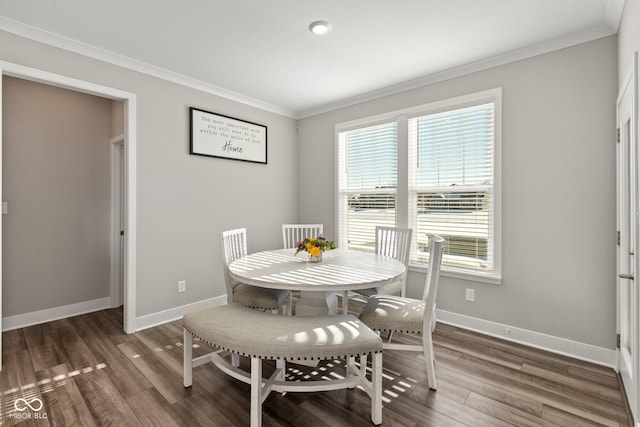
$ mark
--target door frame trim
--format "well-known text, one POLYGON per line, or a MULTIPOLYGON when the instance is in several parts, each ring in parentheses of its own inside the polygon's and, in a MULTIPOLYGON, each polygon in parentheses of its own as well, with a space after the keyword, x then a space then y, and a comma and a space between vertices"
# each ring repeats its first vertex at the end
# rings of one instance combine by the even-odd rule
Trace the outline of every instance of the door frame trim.
MULTIPOLYGON (((124 276, 124 311, 123 328, 126 333, 133 333, 136 329, 136 221, 137 214, 136 195, 137 163, 136 154, 137 140, 136 94, 129 92, 58 74, 5 61, 0 60, 0 76, 6 75, 101 97, 124 102, 124 148, 125 210, 124 276)), ((1 276, 2 270, 0 247, 0 302, 1 304, 2 282, 1 276)), ((2 137, 0 131, 0 162, 2 150, 2 137)), ((2 177, 0 168, 0 200, 2 196, 1 190, 2 177)), ((0 224, 0 240, 3 235, 0 224)), ((2 323, 0 315, 0 331, 2 323)))
MULTIPOLYGON (((635 180, 634 187, 635 192, 631 197, 635 199, 636 209, 640 199, 638 176, 640 172, 640 151, 638 143, 638 123, 640 119, 638 109, 638 51, 633 54, 631 65, 620 87, 616 101, 616 128, 620 125, 622 119, 620 114, 625 97, 630 95, 628 90, 632 90, 631 110, 629 116, 632 121, 629 142, 633 149, 629 152, 634 156, 627 160, 635 165, 635 176, 629 178, 635 180)), ((640 353, 639 355, 640 345, 638 332, 640 325, 635 324, 631 332, 633 336, 632 360, 630 360, 633 378, 631 384, 622 384, 626 394, 627 385, 634 396, 626 396, 633 418, 638 420, 640 399, 640 353)), ((620 254, 621 246, 616 246, 616 334, 622 334, 622 328, 620 314, 622 309, 620 299, 621 278, 617 274, 630 272, 619 272, 620 262, 620 254)), ((620 152, 622 141, 622 137, 616 147, 617 152, 616 159, 616 228, 621 232, 620 215, 620 174, 620 152)), ((632 268, 635 276, 635 282, 640 281, 640 254, 636 254, 632 268)), ((636 245, 640 245, 640 226, 638 214, 633 215, 636 245)), ((637 283, 634 283, 635 308, 637 317, 640 308, 640 294, 637 283)), ((620 374, 621 370, 622 349, 617 347, 616 368, 620 374)), ((639 248, 635 247, 633 251, 638 252, 639 248)), ((618 130, 622 134, 622 129, 618 130)))
POLYGON ((123 304, 123 283, 124 279, 123 274, 123 251, 121 247, 121 231, 124 230, 124 222, 121 214, 124 207, 124 193, 123 189, 124 179, 124 133, 110 139, 111 181, 111 232, 110 236, 111 244, 111 261, 110 284, 110 308, 116 308, 123 304))

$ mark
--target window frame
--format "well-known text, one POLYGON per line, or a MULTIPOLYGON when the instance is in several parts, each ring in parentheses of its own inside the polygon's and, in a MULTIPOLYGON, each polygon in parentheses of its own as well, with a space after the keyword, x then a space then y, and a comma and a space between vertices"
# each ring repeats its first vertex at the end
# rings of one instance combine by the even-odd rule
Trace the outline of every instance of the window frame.
MULTIPOLYGON (((397 121, 397 154, 396 227, 409 227, 409 178, 408 174, 409 156, 409 119, 442 112, 488 103, 494 103, 493 178, 493 190, 494 194, 493 207, 493 246, 494 262, 493 269, 489 271, 475 271, 461 268, 441 267, 441 275, 450 277, 500 285, 502 278, 502 116, 502 88, 496 88, 433 102, 351 121, 335 124, 335 160, 336 168, 335 195, 335 222, 337 226, 338 236, 344 235, 339 213, 340 207, 340 148, 339 137, 341 132, 372 126, 391 121, 397 121)), ((409 271, 427 272, 426 263, 417 263, 412 259, 409 266, 409 271)), ((338 246, 344 246, 339 236, 337 241, 338 246)), ((411 250, 415 250, 415 232, 411 250)))

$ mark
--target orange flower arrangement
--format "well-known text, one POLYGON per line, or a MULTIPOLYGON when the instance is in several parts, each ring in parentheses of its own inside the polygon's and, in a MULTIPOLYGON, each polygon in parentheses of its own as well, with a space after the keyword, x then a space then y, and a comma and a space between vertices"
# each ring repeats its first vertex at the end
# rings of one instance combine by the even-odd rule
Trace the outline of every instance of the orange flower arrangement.
POLYGON ((304 251, 308 252, 311 256, 316 257, 326 250, 330 250, 335 249, 334 241, 328 241, 325 237, 321 235, 316 238, 312 237, 304 239, 302 242, 298 242, 296 246, 296 250, 295 254, 297 255, 299 252, 304 251))

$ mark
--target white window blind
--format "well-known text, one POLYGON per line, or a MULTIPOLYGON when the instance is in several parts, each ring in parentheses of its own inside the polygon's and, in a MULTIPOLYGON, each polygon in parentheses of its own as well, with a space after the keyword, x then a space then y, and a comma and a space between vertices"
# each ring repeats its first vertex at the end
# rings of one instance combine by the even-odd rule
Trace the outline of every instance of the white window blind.
POLYGON ((428 257, 428 234, 438 234, 446 239, 443 261, 443 267, 481 272, 491 272, 494 268, 494 126, 494 102, 437 113, 409 119, 409 224, 414 230, 417 242, 412 254, 415 261, 426 262, 428 257))
POLYGON ((337 156, 338 245, 352 249, 373 250, 375 246, 375 225, 408 227, 414 230, 410 262, 414 268, 428 263, 428 235, 437 233, 446 239, 442 270, 443 275, 492 283, 501 283, 501 131, 502 91, 496 88, 340 124, 336 128, 337 156))
POLYGON ((375 247, 375 225, 395 226, 396 222, 397 156, 397 122, 392 122, 338 133, 338 165, 339 175, 338 180, 339 246, 351 249, 373 251, 375 247))

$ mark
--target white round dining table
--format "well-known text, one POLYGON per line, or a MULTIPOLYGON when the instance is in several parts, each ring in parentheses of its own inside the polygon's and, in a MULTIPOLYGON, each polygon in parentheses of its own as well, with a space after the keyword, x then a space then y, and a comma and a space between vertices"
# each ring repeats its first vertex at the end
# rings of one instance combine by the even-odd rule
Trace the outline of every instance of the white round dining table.
POLYGON ((343 249, 337 249, 324 252, 322 261, 315 263, 308 262, 308 253, 304 252, 295 255, 295 249, 277 249, 250 254, 234 261, 229 266, 230 277, 240 282, 260 287, 301 291, 301 295, 295 307, 296 315, 337 314, 337 301, 335 293, 377 287, 401 278, 406 274, 406 266, 394 258, 373 253, 343 249))

